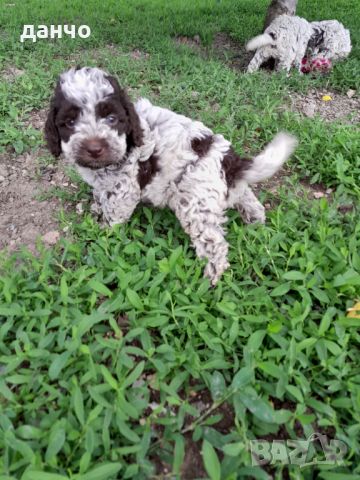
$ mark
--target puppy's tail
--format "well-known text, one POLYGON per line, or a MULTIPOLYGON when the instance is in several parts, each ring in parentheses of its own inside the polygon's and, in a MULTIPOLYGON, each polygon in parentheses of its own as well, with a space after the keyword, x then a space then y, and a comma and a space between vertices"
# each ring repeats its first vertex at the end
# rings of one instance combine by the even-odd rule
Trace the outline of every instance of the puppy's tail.
POLYGON ((284 132, 280 132, 266 147, 264 151, 259 154, 258 156, 254 157, 250 168, 244 172, 243 179, 250 184, 259 182, 271 177, 276 173, 287 159, 288 159, 295 149, 298 143, 296 137, 284 132))
POLYGON ((273 44, 275 44, 274 40, 269 34, 265 33, 251 39, 246 45, 246 49, 247 51, 256 50, 261 47, 273 44))

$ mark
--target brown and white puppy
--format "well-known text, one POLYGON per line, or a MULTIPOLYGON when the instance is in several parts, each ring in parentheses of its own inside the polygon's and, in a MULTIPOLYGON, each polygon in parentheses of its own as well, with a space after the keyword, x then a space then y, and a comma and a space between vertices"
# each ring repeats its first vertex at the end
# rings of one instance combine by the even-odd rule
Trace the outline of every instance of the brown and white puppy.
POLYGON ((127 222, 140 200, 160 207, 169 206, 175 213, 184 229, 190 236, 198 256, 209 260, 204 273, 214 285, 228 266, 227 256, 228 244, 223 236, 226 208, 237 208, 245 222, 265 221, 264 207, 260 204, 248 185, 271 177, 290 155, 297 143, 294 137, 285 133, 278 134, 262 153, 251 159, 240 158, 222 135, 216 134, 200 122, 153 105, 147 99, 140 99, 134 105, 114 78, 96 68, 70 69, 60 76, 45 127, 45 133, 50 151, 56 156, 63 152, 66 160, 75 165, 85 181, 92 186, 95 199, 100 205, 106 219, 111 225, 127 222))

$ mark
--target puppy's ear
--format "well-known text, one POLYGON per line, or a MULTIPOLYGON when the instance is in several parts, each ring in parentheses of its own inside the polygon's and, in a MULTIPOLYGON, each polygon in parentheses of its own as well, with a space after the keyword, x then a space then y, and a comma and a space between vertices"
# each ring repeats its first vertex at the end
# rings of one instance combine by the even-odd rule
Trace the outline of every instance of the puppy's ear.
POLYGON ((50 108, 47 119, 45 125, 45 129, 44 133, 48 148, 53 156, 58 157, 61 153, 61 142, 59 133, 55 123, 55 120, 57 111, 54 98, 51 102, 50 108))
POLYGON ((133 104, 130 99, 125 90, 120 87, 115 77, 111 76, 107 76, 108 81, 110 82, 114 89, 114 93, 119 99, 127 114, 128 120, 128 127, 127 131, 128 141, 128 149, 129 149, 135 146, 140 147, 143 143, 143 132, 140 125, 140 121, 133 104))
POLYGON ((143 145, 143 132, 140 125, 140 121, 138 115, 135 110, 134 106, 130 99, 124 90, 122 90, 122 102, 127 112, 129 120, 129 131, 128 133, 130 146, 135 146, 139 147, 139 146, 143 145))

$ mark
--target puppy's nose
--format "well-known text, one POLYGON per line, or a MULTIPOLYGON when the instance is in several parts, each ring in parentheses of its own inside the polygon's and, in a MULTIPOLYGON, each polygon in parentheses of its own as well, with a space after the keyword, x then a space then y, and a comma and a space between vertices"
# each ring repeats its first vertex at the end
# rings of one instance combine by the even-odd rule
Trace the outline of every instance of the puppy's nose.
POLYGON ((84 145, 87 152, 94 158, 100 157, 104 150, 104 146, 103 142, 99 139, 89 139, 84 145))

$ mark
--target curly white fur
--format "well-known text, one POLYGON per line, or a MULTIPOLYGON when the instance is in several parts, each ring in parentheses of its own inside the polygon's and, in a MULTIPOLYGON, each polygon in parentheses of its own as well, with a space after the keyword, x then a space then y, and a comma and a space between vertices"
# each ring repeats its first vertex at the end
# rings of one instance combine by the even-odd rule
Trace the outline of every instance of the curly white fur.
POLYGON ((247 50, 256 50, 255 54, 248 66, 247 71, 251 73, 257 70, 266 61, 272 57, 276 60, 276 69, 289 71, 293 66, 300 70, 302 59, 306 56, 313 58, 319 56, 331 60, 335 60, 347 57, 351 50, 350 32, 339 22, 335 20, 312 22, 311 23, 304 19, 296 16, 281 15, 274 20, 266 29, 264 33, 250 40, 246 46, 247 50))

